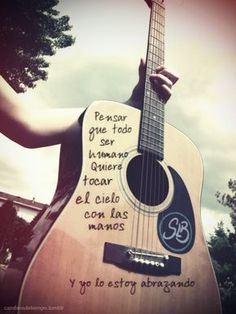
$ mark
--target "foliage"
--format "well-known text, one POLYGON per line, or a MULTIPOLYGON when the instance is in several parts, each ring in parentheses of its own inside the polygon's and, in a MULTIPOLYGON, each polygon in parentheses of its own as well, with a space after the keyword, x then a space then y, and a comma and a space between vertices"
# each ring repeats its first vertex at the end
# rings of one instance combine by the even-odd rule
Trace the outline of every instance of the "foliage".
POLYGON ((23 219, 17 216, 17 213, 12 201, 6 201, 0 208, 0 226, 1 224, 0 233, 0 263, 4 263, 4 258, 7 254, 5 253, 8 251, 12 252, 24 242, 26 238, 29 234, 30 228, 30 224, 23 219))
POLYGON ((230 217, 231 215, 231 222, 234 228, 234 233, 229 230, 225 230, 223 222, 218 223, 218 225, 213 235, 212 234, 208 243, 213 265, 216 275, 219 287, 221 298, 223 310, 223 314, 231 314, 235 313, 236 305, 236 218, 236 180, 229 180, 228 185, 230 192, 222 194, 217 192, 216 196, 218 201, 224 206, 229 207, 231 210, 230 217))
POLYGON ((230 179, 228 183, 228 187, 230 191, 230 193, 225 193, 221 194, 220 192, 217 192, 216 195, 218 202, 227 207, 231 209, 231 214, 230 212, 231 220, 231 221, 236 233, 236 180, 234 180, 230 179))
POLYGON ((64 48, 73 44, 74 40, 71 35, 65 33, 71 29, 68 16, 63 16, 59 17, 59 12, 54 7, 58 4, 59 0, 1 0, 0 5, 0 73, 9 84, 18 92, 23 92, 28 88, 34 88, 37 80, 47 80, 47 69, 49 64, 42 56, 53 56, 58 48, 64 48))

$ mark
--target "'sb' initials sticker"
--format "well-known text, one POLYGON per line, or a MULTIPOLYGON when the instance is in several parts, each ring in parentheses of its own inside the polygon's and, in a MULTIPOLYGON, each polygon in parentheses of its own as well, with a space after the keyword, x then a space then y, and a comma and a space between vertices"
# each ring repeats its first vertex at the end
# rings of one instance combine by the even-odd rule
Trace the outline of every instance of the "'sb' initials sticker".
POLYGON ((172 252, 178 253, 182 253, 188 250, 192 243, 193 237, 193 233, 191 224, 188 218, 184 214, 177 212, 172 212, 163 217, 159 225, 159 229, 158 231, 160 239, 163 245, 172 252))

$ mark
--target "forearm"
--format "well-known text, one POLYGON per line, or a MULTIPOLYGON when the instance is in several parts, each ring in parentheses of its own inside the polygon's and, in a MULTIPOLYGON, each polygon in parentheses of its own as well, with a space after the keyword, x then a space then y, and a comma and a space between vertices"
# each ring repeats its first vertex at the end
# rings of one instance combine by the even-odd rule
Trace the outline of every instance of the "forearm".
POLYGON ((0 131, 5 135, 12 140, 25 147, 34 148, 58 144, 62 142, 65 132, 79 117, 83 110, 83 108, 59 109, 37 109, 27 108, 22 104, 21 104, 18 96, 9 86, 1 76, 0 78, 0 131))
POLYGON ((84 108, 70 108, 66 109, 49 109, 37 110, 31 111, 30 116, 29 122, 27 124, 27 129, 29 138, 27 147, 33 147, 33 148, 45 146, 49 146, 62 143, 64 137, 66 132, 73 125, 73 129, 79 128, 78 119, 84 110, 84 108))
POLYGON ((31 112, 27 110, 26 115, 23 116, 16 119, 10 117, 5 116, 3 123, 0 128, 2 133, 12 140, 21 145, 28 148, 34 148, 54 145, 59 144, 62 142, 65 134, 72 124, 77 121, 79 116, 81 112, 81 108, 73 110, 68 109, 36 110, 31 112))

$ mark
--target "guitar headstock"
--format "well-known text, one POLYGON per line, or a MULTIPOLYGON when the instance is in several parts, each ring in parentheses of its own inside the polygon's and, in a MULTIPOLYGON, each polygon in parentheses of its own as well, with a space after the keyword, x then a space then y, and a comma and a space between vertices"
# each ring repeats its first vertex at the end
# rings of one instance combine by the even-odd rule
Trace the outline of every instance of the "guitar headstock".
POLYGON ((153 2, 161 4, 164 4, 164 0, 145 0, 145 1, 150 8, 151 8, 153 2))

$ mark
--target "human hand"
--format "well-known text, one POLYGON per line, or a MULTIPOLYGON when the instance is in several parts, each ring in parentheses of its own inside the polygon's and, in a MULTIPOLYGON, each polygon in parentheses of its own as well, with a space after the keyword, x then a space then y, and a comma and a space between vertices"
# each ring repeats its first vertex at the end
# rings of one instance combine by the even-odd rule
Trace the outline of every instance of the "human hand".
MULTIPOLYGON (((165 103, 167 102, 170 97, 172 93, 172 86, 178 81, 178 77, 163 66, 159 66, 155 71, 154 73, 150 75, 150 79, 152 88, 158 95, 161 100, 165 103)), ((131 96, 127 103, 130 105, 141 109, 142 105, 144 88, 145 82, 145 62, 141 59, 139 67, 139 80, 133 91, 131 96)))
POLYGON ((178 81, 178 77, 163 66, 159 66, 155 71, 155 73, 151 74, 150 77, 151 85, 153 89, 157 94, 161 100, 165 103, 168 101, 172 93, 172 86, 178 81))

